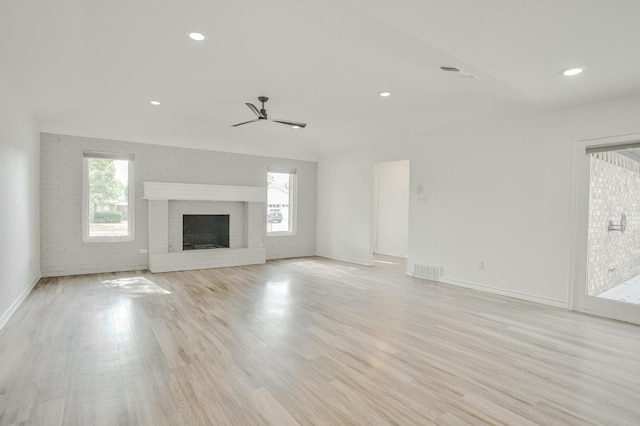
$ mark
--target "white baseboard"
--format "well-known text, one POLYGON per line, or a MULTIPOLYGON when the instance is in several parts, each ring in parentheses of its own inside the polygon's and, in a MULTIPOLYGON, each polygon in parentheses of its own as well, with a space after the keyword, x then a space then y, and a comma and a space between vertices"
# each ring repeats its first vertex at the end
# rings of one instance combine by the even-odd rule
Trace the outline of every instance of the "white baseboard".
POLYGON ((390 252, 380 251, 376 250, 375 253, 376 254, 394 257, 407 258, 407 255, 405 254, 392 253, 390 252))
POLYGON ((145 271, 149 269, 147 264, 143 265, 138 265, 121 267, 111 268, 94 268, 78 270, 68 270, 62 271, 46 272, 42 273, 41 278, 46 278, 66 276, 84 275, 97 274, 119 272, 145 271))
POLYGON ((374 266, 374 263, 370 261, 365 261, 354 259, 340 257, 327 255, 323 254, 316 254, 316 256, 343 262, 356 264, 364 266, 370 267, 374 266))
POLYGON ((24 301, 41 278, 41 274, 37 274, 36 276, 29 285, 23 292, 14 302, 11 306, 0 318, 0 330, 2 330, 11 317, 16 311, 24 301))
MULTIPOLYGON (((569 309, 567 301, 563 301, 536 296, 524 293, 501 289, 481 284, 458 280, 446 277, 442 277, 439 282, 451 285, 485 292, 514 298, 551 306, 569 309)), ((407 276, 413 276, 412 271, 407 271, 407 276)))

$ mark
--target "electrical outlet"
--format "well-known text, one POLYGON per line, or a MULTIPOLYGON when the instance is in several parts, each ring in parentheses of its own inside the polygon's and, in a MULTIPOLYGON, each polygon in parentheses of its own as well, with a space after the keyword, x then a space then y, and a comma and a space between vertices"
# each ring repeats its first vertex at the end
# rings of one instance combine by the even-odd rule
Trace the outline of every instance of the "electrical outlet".
POLYGON ((476 266, 478 270, 484 270, 485 264, 484 266, 484 261, 480 260, 482 261, 478 261, 476 266))
POLYGON ((148 249, 144 248, 146 249, 141 249, 139 250, 140 254, 146 254, 148 253, 148 249))

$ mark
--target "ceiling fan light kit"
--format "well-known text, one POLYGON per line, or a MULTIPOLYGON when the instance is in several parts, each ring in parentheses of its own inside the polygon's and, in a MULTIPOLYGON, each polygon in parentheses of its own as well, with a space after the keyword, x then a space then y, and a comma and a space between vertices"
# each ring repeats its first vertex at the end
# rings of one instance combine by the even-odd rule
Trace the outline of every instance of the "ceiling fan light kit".
POLYGON ((269 120, 281 124, 288 125, 294 129, 305 128, 307 125, 307 123, 297 122, 289 120, 274 119, 268 118, 268 115, 264 105, 270 98, 263 96, 259 96, 258 99, 262 105, 260 109, 259 109, 254 105, 250 103, 244 103, 248 108, 255 113, 257 117, 256 119, 240 123, 230 126, 233 127, 237 127, 242 125, 260 121, 261 120, 269 120))

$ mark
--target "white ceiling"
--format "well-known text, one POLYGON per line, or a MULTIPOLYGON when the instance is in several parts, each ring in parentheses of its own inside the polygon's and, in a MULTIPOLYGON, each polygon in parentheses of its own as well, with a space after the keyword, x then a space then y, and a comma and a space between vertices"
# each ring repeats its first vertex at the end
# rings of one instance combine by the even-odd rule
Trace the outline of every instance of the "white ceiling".
POLYGON ((83 0, 0 0, 0 69, 23 96, 45 131, 173 144, 244 151, 266 148, 283 152, 321 154, 377 143, 388 143, 441 126, 540 109, 566 107, 640 92, 640 57, 636 52, 640 34, 640 0, 333 0, 83 0), (255 118, 244 102, 256 102, 259 94, 272 98, 266 106, 271 117, 309 122, 307 129, 295 130, 278 124, 261 122, 232 129, 229 125, 255 118), (440 65, 453 65, 479 76, 475 79, 458 78, 439 70, 440 65), (570 79, 559 74, 559 69, 577 64, 588 69, 581 75, 570 79), (185 37, 188 29, 206 33, 208 40, 198 43, 185 37), (390 98, 379 98, 379 91, 392 91, 390 98), (163 102, 159 107, 150 106, 150 99, 163 102))

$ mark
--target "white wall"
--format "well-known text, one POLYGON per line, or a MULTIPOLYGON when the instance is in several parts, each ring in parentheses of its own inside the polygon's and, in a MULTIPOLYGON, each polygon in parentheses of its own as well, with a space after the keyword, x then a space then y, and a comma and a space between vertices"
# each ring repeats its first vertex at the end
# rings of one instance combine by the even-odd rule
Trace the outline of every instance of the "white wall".
POLYGON ((375 162, 370 158, 362 158, 368 154, 359 152, 352 152, 330 157, 318 163, 318 175, 317 254, 325 257, 372 266, 373 242, 372 238, 374 167, 375 162))
POLYGON ((0 197, 2 201, 0 209, 0 329, 39 279, 40 266, 39 253, 39 137, 34 120, 16 92, 0 72, 0 197))
POLYGON ((41 134, 42 167, 41 171, 42 237, 41 259, 43 276, 49 276, 144 269, 148 268, 148 255, 138 253, 141 248, 147 248, 148 238, 148 218, 147 201, 143 199, 143 182, 148 181, 267 187, 267 167, 297 168, 298 172, 298 216, 297 233, 293 236, 264 236, 264 245, 268 259, 315 255, 316 191, 317 163, 313 162, 237 154, 117 141, 49 134, 41 134), (135 155, 134 171, 135 221, 134 240, 129 242, 105 243, 82 243, 82 150, 131 153, 135 155))
POLYGON ((558 305, 566 305, 570 281, 572 225, 571 215, 573 146, 577 138, 627 133, 640 129, 640 96, 578 108, 510 119, 446 128, 408 140, 404 146, 393 144, 321 158, 319 162, 318 196, 318 254, 367 264, 371 263, 372 196, 373 180, 368 178, 375 163, 409 158, 411 162, 411 195, 409 225, 409 270, 417 263, 444 267, 444 276, 447 282, 480 288, 558 305), (415 189, 419 184, 424 186, 426 202, 417 202, 415 189), (479 260, 485 261, 485 270, 475 269, 479 260))
POLYGON ((406 257, 408 244, 409 193, 410 175, 410 160, 380 163, 375 166, 376 180, 376 230, 375 253, 406 257))

